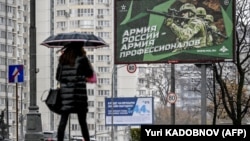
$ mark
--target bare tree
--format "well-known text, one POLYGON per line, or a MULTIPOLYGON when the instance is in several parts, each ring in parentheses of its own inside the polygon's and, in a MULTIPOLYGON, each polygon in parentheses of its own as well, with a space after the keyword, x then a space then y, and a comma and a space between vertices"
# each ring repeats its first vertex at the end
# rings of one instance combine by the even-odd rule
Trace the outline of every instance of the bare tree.
MULTIPOLYGON (((176 108, 176 124, 188 125, 189 124, 199 124, 200 120, 199 121, 199 117, 197 113, 198 111, 195 112, 189 109, 187 109, 183 110, 183 109, 179 107, 180 108, 176 108)), ((155 124, 171 124, 171 115, 170 108, 165 106, 157 106, 155 110, 155 124), (163 111, 165 112, 162 112, 163 111)))
POLYGON ((148 92, 152 91, 151 92, 146 94, 142 96, 151 96, 156 97, 160 99, 160 103, 163 105, 167 104, 165 99, 166 95, 169 91, 170 87, 170 77, 168 73, 168 68, 167 64, 159 64, 157 65, 149 65, 146 67, 145 68, 145 73, 140 75, 143 75, 144 77, 143 76, 144 85, 141 86, 144 87, 150 91, 148 92))
POLYGON ((214 66, 214 70, 216 77, 217 82, 219 86, 223 105, 225 111, 231 120, 233 125, 241 125, 243 119, 247 113, 249 109, 250 105, 250 98, 249 91, 247 94, 245 86, 249 84, 249 80, 250 58, 249 35, 249 27, 250 22, 249 15, 250 15, 249 10, 249 4, 248 0, 242 0, 236 2, 236 9, 235 22, 236 26, 235 35, 235 58, 234 62, 230 63, 217 63, 214 66))
MULTIPOLYGON (((145 95, 139 95, 142 96, 152 96, 156 98, 159 98, 159 102, 155 108, 154 114, 155 118, 155 124, 170 124, 171 118, 171 112, 167 102, 166 99, 167 94, 170 92, 171 80, 170 81, 171 75, 171 71, 169 65, 165 64, 159 64, 155 65, 149 65, 145 68, 144 72, 139 75, 144 76, 141 81, 144 81, 143 85, 139 86, 142 88, 145 88, 149 90, 145 95)), ((195 105, 190 105, 190 100, 194 100, 187 97, 187 95, 185 96, 181 94, 177 94, 179 98, 182 103, 182 107, 176 107, 175 109, 176 119, 175 117, 176 124, 197 124, 199 121, 199 116, 200 107, 195 105)), ((198 79, 198 75, 200 79, 200 74, 195 74, 197 78, 192 78, 194 83, 189 84, 191 83, 186 80, 190 77, 189 71, 190 73, 194 71, 194 70, 190 68, 198 69, 194 66, 190 66, 190 67, 186 73, 186 74, 180 71, 176 71, 175 76, 175 78, 179 87, 184 87, 184 84, 187 89, 189 90, 186 91, 188 91, 194 95, 199 95, 200 91, 196 90, 199 84, 198 79), (179 83, 180 80, 183 83, 179 83)))

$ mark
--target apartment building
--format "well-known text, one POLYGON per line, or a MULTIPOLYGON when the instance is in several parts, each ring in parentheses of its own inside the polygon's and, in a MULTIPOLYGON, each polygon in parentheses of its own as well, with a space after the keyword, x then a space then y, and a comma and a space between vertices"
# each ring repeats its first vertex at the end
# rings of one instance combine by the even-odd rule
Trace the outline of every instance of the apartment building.
POLYGON ((28 55, 29 49, 29 0, 0 0, 0 29, 1 33, 0 38, 0 56, 1 60, 0 69, 0 111, 4 113, 4 122, 10 126, 7 130, 5 131, 9 133, 9 136, 6 135, 5 138, 17 139, 17 132, 20 133, 19 137, 23 138, 24 128, 25 130, 24 122, 25 114, 27 113, 27 109, 29 105, 29 67, 29 57, 28 55), (15 82, 13 83, 9 83, 9 65, 23 65, 24 70, 24 81, 20 83, 15 82))

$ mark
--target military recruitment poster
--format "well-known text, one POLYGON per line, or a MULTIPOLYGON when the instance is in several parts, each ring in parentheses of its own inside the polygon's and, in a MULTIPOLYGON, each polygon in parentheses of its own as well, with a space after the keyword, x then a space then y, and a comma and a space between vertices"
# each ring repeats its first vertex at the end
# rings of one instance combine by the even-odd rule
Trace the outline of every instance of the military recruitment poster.
POLYGON ((146 63, 202 63, 213 62, 232 61, 233 59, 234 43, 234 0, 115 0, 115 64, 146 63))

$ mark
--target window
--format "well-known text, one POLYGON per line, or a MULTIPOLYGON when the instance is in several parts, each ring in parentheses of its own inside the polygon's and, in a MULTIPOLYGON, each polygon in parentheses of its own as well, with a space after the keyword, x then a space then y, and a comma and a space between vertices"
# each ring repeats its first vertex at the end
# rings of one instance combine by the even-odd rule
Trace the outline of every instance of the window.
POLYGON ((110 130, 110 127, 108 126, 102 125, 98 125, 97 127, 98 131, 109 130, 110 130))
POLYGON ((94 50, 94 48, 86 48, 85 50, 88 52, 93 52, 94 50))
POLYGON ((109 73, 110 71, 110 67, 98 67, 97 70, 99 72, 105 73, 109 73))
POLYGON ((77 15, 78 17, 89 16, 94 16, 94 10, 89 8, 85 9, 77 9, 77 15))
POLYGON ((4 71, 0 71, 0 78, 6 78, 6 72, 4 71))
POLYGON ((139 85, 143 85, 144 83, 144 78, 139 78, 138 81, 139 85))
POLYGON ((97 119, 105 119, 105 114, 103 113, 98 113, 97 115, 97 119))
POLYGON ((57 22, 57 28, 62 28, 66 27, 66 22, 64 21, 60 22, 57 22))
POLYGON ((60 5, 65 4, 65 0, 57 0, 57 5, 60 5))
POLYGON ((143 96, 146 95, 146 90, 138 90, 139 96, 143 96))
POLYGON ((104 102, 102 101, 98 101, 97 104, 98 107, 103 108, 104 106, 104 102))
POLYGON ((5 100, 6 99, 2 98, 0 100, 0 105, 3 106, 5 105, 5 100))
MULTIPOLYGON (((108 78, 98 78, 98 84, 103 84, 110 85, 110 79, 108 78)), ((98 92, 98 94, 99 94, 99 93, 98 92)))
POLYGON ((110 27, 111 23, 110 25, 110 21, 106 20, 101 20, 99 21, 98 22, 98 26, 106 27, 110 27))
POLYGON ((94 114, 95 116, 95 113, 93 112, 88 112, 87 116, 89 117, 87 118, 95 118, 94 114))
POLYGON ((95 125, 93 124, 88 124, 88 129, 90 130, 94 130, 95 129, 95 125))
POLYGON ((110 32, 98 32, 98 36, 102 38, 110 38, 110 32))
POLYGON ((57 15, 55 16, 64 17, 66 12, 65 10, 64 10, 57 10, 57 15))
POLYGON ((22 17, 24 18, 24 22, 27 22, 27 16, 22 17))
POLYGON ((0 57, 0 65, 5 65, 5 58, 4 57, 0 57))
POLYGON ((24 30, 24 32, 28 32, 28 29, 25 25, 24 30))
POLYGON ((97 15, 102 15, 104 16, 107 15, 105 16, 110 15, 110 10, 108 9, 98 9, 97 11, 97 15))
POLYGON ((28 7, 25 3, 24 7, 24 11, 28 11, 28 7))
POLYGON ((98 3, 109 3, 109 0, 98 0, 98 3))
POLYGON ((88 106, 90 107, 94 107, 94 101, 88 101, 88 106))
POLYGON ((10 93, 14 93, 15 87, 13 86, 9 86, 8 89, 9 94, 10 93))
POLYGON ((80 22, 80 26, 79 24, 80 28, 93 28, 94 26, 94 21, 92 20, 81 20, 80 22))
POLYGON ((71 129, 72 131, 76 131, 80 129, 80 127, 78 127, 78 124, 71 124, 71 129))
POLYGON ((6 38, 5 33, 5 31, 0 31, 0 38, 6 38))
POLYGON ((98 96, 109 96, 110 95, 110 91, 108 90, 98 90, 98 96))
POLYGON ((5 52, 5 44, 0 44, 0 50, 1 52, 5 52))
POLYGON ((94 96, 94 89, 87 89, 87 94, 90 96, 94 96))
POLYGON ((93 0, 78 0, 78 4, 81 5, 93 5, 93 0))
POLYGON ((5 20, 4 17, 0 17, 0 24, 3 25, 5 24, 5 20))
POLYGON ((98 61, 102 61, 107 62, 105 61, 110 61, 110 56, 108 55, 99 55, 97 56, 98 58, 97 57, 98 61))
POLYGON ((70 20, 70 25, 68 25, 72 28, 78 28, 80 26, 79 21, 80 20, 72 20, 71 22, 70 20))

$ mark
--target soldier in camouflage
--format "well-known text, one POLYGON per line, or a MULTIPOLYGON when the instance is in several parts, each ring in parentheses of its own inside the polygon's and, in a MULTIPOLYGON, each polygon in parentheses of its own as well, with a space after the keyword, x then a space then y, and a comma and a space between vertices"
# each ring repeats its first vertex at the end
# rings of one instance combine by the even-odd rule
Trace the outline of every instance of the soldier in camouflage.
POLYGON ((207 13, 205 9, 206 8, 201 7, 197 7, 196 10, 196 14, 197 18, 199 18, 205 23, 206 27, 207 34, 206 38, 207 36, 206 41, 206 45, 209 46, 213 45, 213 38, 212 33, 210 29, 211 22, 210 21, 211 17, 210 16, 212 15, 208 16, 207 17, 207 13))
POLYGON ((218 32, 218 30, 216 26, 214 24, 213 26, 214 18, 212 15, 206 15, 206 17, 204 18, 206 22, 208 34, 207 42, 208 46, 216 45, 219 44, 219 38, 218 34, 214 34, 218 32))
POLYGON ((196 10, 196 16, 204 20, 207 14, 206 10, 204 9, 206 8, 201 7, 197 7, 196 10))
MULTIPOLYGON (((181 26, 176 24, 173 19, 174 18, 169 18, 165 19, 165 25, 171 29, 174 34, 176 34, 177 38, 177 42, 182 42, 196 40, 194 41, 199 41, 199 45, 192 46, 192 48, 200 48, 206 46, 206 38, 207 34, 206 31, 205 22, 201 20, 202 19, 196 17, 196 8, 193 4, 189 3, 184 3, 180 8, 180 13, 184 20, 185 24, 181 26)), ((185 47, 181 49, 188 49, 185 47)))

